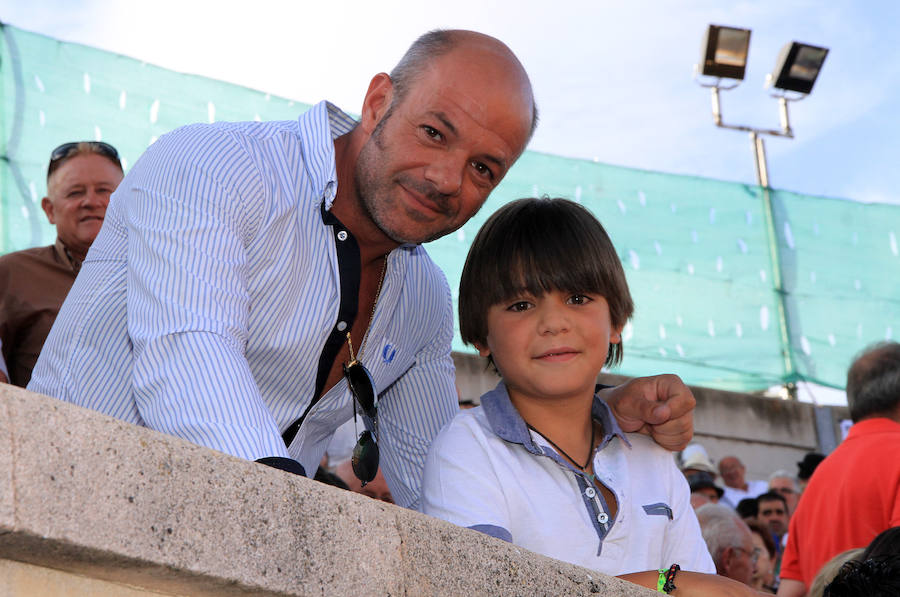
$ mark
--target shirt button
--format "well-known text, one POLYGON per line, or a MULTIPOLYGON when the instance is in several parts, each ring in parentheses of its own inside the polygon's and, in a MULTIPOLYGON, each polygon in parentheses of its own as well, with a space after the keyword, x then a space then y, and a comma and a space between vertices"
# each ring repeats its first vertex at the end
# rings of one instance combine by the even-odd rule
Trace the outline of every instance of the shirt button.
POLYGON ((339 321, 336 327, 338 331, 343 332, 347 327, 347 323, 343 321, 339 321))
POLYGON ((604 512, 602 512, 597 515, 597 519, 599 523, 604 524, 606 524, 609 518, 607 514, 604 512))
POLYGON ((345 241, 348 237, 348 233, 344 230, 342 230, 338 232, 337 237, 339 241, 345 241))
POLYGON ((587 487, 584 492, 587 497, 589 498, 593 498, 596 496, 596 492, 594 488, 592 487, 587 487))

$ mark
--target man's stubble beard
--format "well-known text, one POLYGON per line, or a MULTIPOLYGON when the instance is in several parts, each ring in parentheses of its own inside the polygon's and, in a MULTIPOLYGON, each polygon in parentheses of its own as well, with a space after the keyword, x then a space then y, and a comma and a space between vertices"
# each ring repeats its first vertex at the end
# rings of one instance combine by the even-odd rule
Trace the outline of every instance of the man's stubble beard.
MULTIPOLYGON (((354 176, 358 204, 369 219, 383 234, 398 244, 420 244, 429 242, 450 233, 459 226, 448 227, 422 237, 408 237, 391 224, 392 217, 400 208, 392 195, 394 183, 390 179, 379 176, 384 170, 383 166, 385 150, 383 135, 384 127, 393 113, 393 105, 378 123, 358 155, 354 176)), ((449 217, 450 207, 447 197, 437 191, 428 183, 401 177, 404 185, 427 197, 441 208, 449 217)), ((415 222, 420 222, 426 226, 432 220, 413 210, 405 210, 405 216, 415 222)))

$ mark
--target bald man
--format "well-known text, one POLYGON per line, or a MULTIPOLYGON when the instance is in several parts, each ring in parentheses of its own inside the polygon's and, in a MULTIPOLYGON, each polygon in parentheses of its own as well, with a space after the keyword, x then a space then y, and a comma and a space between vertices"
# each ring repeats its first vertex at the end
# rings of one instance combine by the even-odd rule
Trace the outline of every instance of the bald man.
MULTIPOLYGON (((389 75, 381 72, 370 80, 358 122, 324 101, 291 122, 193 124, 162 137, 147 150, 120 187, 105 226, 51 334, 30 388, 240 457, 312 477, 335 429, 358 412, 366 420, 357 445, 356 476, 369 482, 381 468, 398 505, 417 507, 425 453, 436 434, 458 409, 450 351, 453 332, 452 301, 447 281, 420 244, 456 230, 475 214, 524 150, 537 121, 529 77, 510 49, 492 37, 470 31, 434 31, 416 41, 389 75)), ((690 439, 694 399, 684 385, 667 377, 639 380, 609 392, 608 399, 624 430, 646 429, 670 449, 680 449, 690 439)))

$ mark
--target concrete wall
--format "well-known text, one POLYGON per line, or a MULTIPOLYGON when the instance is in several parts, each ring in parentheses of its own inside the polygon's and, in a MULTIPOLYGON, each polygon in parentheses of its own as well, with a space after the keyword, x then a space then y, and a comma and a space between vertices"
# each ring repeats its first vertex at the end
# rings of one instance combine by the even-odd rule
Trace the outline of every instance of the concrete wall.
POLYGON ((546 558, 477 533, 390 505, 226 455, 5 384, 0 384, 0 596, 64 595, 68 596, 211 595, 376 595, 380 596, 477 595, 648 595, 657 594, 595 572, 546 558))
MULTIPOLYGON (((807 451, 831 452, 840 439, 840 420, 850 418, 847 407, 817 407, 812 404, 704 388, 692 387, 697 403, 694 420, 695 426, 695 442, 703 444, 715 464, 725 456, 736 455, 745 463, 748 479, 767 479, 769 474, 783 468, 796 475, 798 463, 807 451)), ((457 386, 462 397, 476 400, 484 392, 494 387, 499 379, 494 372, 485 368, 485 359, 474 355, 454 353, 454 362, 457 368, 457 386)), ((600 381, 608 385, 619 385, 630 378, 605 374, 600 376, 600 381)))

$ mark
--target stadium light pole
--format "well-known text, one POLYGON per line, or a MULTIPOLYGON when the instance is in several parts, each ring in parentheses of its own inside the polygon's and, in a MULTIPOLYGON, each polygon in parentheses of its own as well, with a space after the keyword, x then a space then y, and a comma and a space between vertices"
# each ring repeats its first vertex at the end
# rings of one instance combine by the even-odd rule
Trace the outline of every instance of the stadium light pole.
POLYGON ((732 90, 743 81, 749 49, 751 30, 710 24, 706 32, 701 49, 701 62, 694 66, 694 75, 699 85, 711 89, 712 112, 714 122, 717 127, 749 133, 758 184, 762 191, 774 285, 778 298, 777 305, 785 373, 787 394, 790 399, 797 399, 796 370, 790 342, 790 330, 786 304, 787 294, 784 288, 775 231, 765 146, 763 135, 790 138, 795 137, 789 120, 788 102, 803 100, 810 93, 828 53, 827 48, 796 42, 787 43, 779 53, 774 69, 766 78, 766 86, 776 90, 771 95, 778 99, 780 128, 776 129, 727 124, 722 119, 720 90, 732 90))

